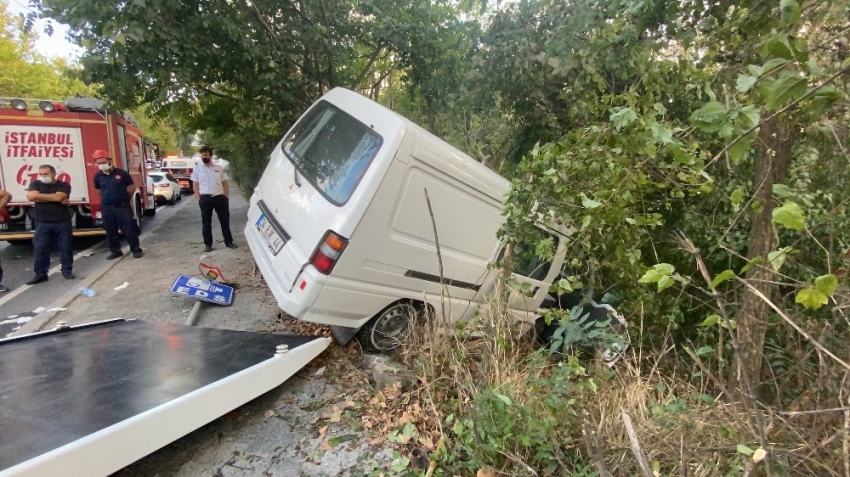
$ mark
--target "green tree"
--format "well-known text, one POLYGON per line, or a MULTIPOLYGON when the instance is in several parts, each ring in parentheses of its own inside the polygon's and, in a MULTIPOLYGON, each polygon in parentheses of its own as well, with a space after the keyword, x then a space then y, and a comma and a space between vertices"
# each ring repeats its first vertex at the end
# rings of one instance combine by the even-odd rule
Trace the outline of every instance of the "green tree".
POLYGON ((319 96, 333 87, 342 86, 374 95, 392 70, 407 69, 409 78, 427 77, 419 70, 432 66, 428 58, 442 58, 443 38, 456 22, 453 3, 380 0, 367 2, 302 0, 284 3, 269 0, 224 2, 205 0, 174 2, 163 0, 132 1, 114 5, 92 0, 59 0, 48 3, 34 2, 34 16, 41 15, 70 25, 71 36, 87 50, 82 59, 87 81, 102 84, 104 93, 123 108, 148 103, 155 112, 178 109, 187 129, 205 129, 232 145, 231 163, 237 176, 249 181, 256 179, 266 160, 270 144, 319 96))
POLYGON ((769 301, 778 299, 788 313, 808 320, 805 309, 776 295, 780 283, 802 292, 801 304, 824 303, 835 287, 815 284, 815 278, 828 275, 850 238, 846 231, 832 226, 843 210, 843 203, 833 200, 829 207, 820 201, 848 194, 847 181, 819 171, 836 171, 836 155, 845 150, 847 93, 846 37, 848 21, 846 9, 834 2, 716 2, 709 7, 695 1, 675 9, 670 2, 574 1, 542 1, 517 3, 496 13, 483 37, 470 76, 486 90, 500 93, 519 132, 516 150, 523 154, 507 209, 509 221, 503 232, 510 240, 534 241, 534 219, 554 217, 574 225, 578 231, 570 242, 573 272, 587 277, 597 287, 625 281, 632 305, 654 315, 660 328, 683 327, 682 333, 693 338, 703 317, 720 311, 694 266, 692 255, 669 245, 680 230, 697 243, 712 276, 753 263, 742 276, 747 282, 721 281, 729 318, 734 321, 745 373, 759 382, 767 331, 775 321, 769 301), (672 287, 680 294, 647 297, 636 280, 641 276, 662 291, 672 287), (658 263, 673 264, 673 272, 644 274, 648 266, 658 263), (777 275, 780 257, 787 260, 785 273, 777 275), (797 250, 792 258, 781 253, 787 246, 797 250), (810 222, 814 211, 821 222, 810 222))
POLYGON ((34 46, 35 36, 31 33, 24 33, 21 20, 8 13, 6 0, 1 0, 0 5, 0 96, 61 100, 76 94, 92 95, 93 89, 85 84, 80 78, 79 71, 70 65, 63 59, 50 60, 38 54, 34 46))

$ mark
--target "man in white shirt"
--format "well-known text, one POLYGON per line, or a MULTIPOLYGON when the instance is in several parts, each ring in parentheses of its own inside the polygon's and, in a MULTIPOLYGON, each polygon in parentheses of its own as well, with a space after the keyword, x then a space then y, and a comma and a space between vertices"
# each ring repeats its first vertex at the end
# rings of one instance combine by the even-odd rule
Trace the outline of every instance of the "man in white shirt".
POLYGON ((214 210, 220 223, 226 248, 237 248, 234 243, 229 224, 229 188, 227 174, 221 167, 212 163, 213 149, 205 145, 199 150, 203 164, 194 168, 191 177, 195 197, 198 201, 202 214, 202 231, 205 247, 204 251, 209 252, 213 250, 212 225, 212 214, 214 210))

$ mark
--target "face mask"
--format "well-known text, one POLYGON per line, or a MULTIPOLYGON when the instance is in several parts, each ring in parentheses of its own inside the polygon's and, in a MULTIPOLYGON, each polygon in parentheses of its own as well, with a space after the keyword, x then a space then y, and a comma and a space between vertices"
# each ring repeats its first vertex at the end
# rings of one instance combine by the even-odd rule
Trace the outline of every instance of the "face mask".
POLYGON ((202 161, 204 164, 208 164, 211 160, 211 158, 205 157, 204 158, 203 156, 202 161))
POLYGON ((111 168, 110 164, 108 163, 104 163, 102 164, 98 164, 98 166, 102 172, 108 172, 111 168))
POLYGON ((45 176, 39 176, 39 180, 44 183, 49 184, 54 182, 55 180, 56 179, 51 177, 45 176))

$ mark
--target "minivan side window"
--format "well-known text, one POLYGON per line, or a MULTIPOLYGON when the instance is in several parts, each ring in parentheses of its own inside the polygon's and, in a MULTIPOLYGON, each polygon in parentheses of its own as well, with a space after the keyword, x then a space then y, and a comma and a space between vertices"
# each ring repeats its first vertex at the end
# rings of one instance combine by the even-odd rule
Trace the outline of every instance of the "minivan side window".
POLYGON ((283 151, 293 163, 300 173, 306 179, 334 204, 341 205, 348 201, 366 170, 382 145, 382 138, 367 126, 330 104, 323 101, 310 111, 284 140, 282 144, 283 151))
MULTIPOLYGON (((545 260, 539 257, 535 252, 536 244, 515 243, 513 248, 512 261, 512 271, 517 274, 539 281, 543 281, 546 277, 552 264, 552 260, 545 260)), ((559 243, 558 237, 553 234, 541 231, 543 235, 542 239, 551 239, 555 250, 557 250, 559 243)), ((504 247, 500 253, 499 262, 504 258, 504 247)))

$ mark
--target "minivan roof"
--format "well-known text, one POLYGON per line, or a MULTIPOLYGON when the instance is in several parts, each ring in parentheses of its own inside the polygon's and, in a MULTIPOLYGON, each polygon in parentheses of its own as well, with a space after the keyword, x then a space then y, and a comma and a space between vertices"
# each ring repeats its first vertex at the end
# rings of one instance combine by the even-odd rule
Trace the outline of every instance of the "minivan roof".
POLYGON ((379 107, 385 112, 393 116, 405 124, 409 130, 415 132, 418 138, 422 136, 442 144, 441 151, 428 151, 438 155, 442 161, 441 170, 451 170, 461 172, 463 177, 455 175, 455 179, 462 181, 501 202, 505 200, 510 187, 509 181, 479 162, 403 116, 353 91, 338 87, 326 94, 324 98, 333 104, 336 98, 344 98, 346 102, 362 102, 364 107, 379 107))
MULTIPOLYGON (((322 98, 339 106, 343 104, 356 104, 364 109, 379 107, 382 113, 388 114, 405 124, 408 129, 415 132, 418 137, 428 138, 419 145, 427 148, 429 143, 437 143, 443 146, 427 151, 433 155, 441 158, 442 162, 440 169, 446 171, 454 171, 452 177, 503 203, 510 189, 510 182, 502 176, 403 116, 357 93, 337 86, 322 98)), ((553 219, 546 225, 549 229, 566 237, 570 237, 575 230, 570 224, 564 224, 553 219)))

